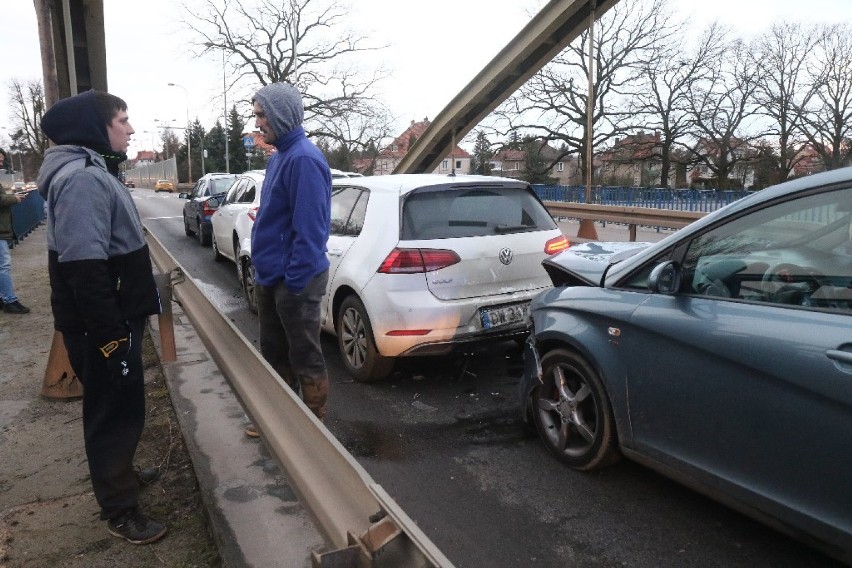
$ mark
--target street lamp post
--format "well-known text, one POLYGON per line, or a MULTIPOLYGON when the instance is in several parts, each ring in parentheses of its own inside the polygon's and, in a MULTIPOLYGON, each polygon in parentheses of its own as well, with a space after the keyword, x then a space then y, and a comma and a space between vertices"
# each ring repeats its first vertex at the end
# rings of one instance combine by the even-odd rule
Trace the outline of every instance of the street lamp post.
POLYGON ((170 157, 169 152, 169 144, 171 141, 171 133, 167 140, 165 136, 165 132, 180 127, 174 127, 167 123, 171 122, 175 122, 177 119, 172 119, 169 121, 158 119, 154 119, 155 123, 160 125, 160 126, 164 131, 163 136, 164 142, 163 146, 167 161, 170 157), (168 140, 168 142, 165 141, 168 140))
POLYGON ((226 51, 224 47, 211 42, 206 42, 204 45, 209 48, 221 49, 222 53, 223 81, 223 124, 225 148, 225 166, 226 173, 230 173, 229 162, 228 128, 227 125, 228 121, 227 100, 226 65, 226 51))
MULTIPOLYGON (((203 142, 203 138, 200 134, 189 131, 188 136, 195 134, 199 137, 199 142, 201 154, 201 160, 202 176, 206 175, 205 164, 205 150, 203 142)), ((180 127, 168 126, 163 128, 179 129, 187 131, 188 129, 180 127)), ((165 122, 158 119, 155 119, 155 122, 165 122)))
POLYGON ((187 142, 187 159, 188 181, 191 185, 193 181, 191 171, 191 136, 189 116, 190 116, 189 109, 189 101, 188 92, 186 88, 178 84, 169 81, 168 86, 181 88, 184 91, 186 100, 186 114, 187 134, 186 138, 187 142))

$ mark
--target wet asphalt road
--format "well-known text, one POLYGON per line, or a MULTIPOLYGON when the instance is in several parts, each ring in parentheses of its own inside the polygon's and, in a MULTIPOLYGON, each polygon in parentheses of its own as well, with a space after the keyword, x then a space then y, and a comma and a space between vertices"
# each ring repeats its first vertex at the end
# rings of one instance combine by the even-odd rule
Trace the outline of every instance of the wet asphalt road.
MULTIPOLYGON (((522 362, 520 348, 510 341, 444 357, 401 359, 390 379, 374 384, 355 383, 343 372, 334 337, 324 337, 323 344, 332 381, 327 427, 380 485, 381 484, 456 566, 468 568, 555 566, 602 567, 622 566, 651 567, 825 567, 838 565, 820 553, 626 459, 606 470, 589 473, 573 472, 552 458, 521 419, 517 391, 522 362)), ((201 282, 212 301, 257 345, 257 318, 247 310, 231 262, 214 263, 212 250, 185 236, 180 215, 181 199, 139 188, 134 193, 143 220, 192 276, 201 282)))

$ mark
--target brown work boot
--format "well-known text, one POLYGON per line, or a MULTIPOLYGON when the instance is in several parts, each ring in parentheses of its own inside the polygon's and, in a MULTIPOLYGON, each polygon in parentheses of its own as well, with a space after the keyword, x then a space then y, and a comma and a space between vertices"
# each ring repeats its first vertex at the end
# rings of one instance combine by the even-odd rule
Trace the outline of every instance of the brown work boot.
POLYGON ((329 381, 327 376, 318 378, 302 378, 301 384, 302 390, 302 398, 308 408, 322 421, 326 413, 326 404, 329 388, 329 381))
POLYGON ((261 436, 256 426, 252 422, 244 428, 244 432, 248 437, 257 438, 261 436))

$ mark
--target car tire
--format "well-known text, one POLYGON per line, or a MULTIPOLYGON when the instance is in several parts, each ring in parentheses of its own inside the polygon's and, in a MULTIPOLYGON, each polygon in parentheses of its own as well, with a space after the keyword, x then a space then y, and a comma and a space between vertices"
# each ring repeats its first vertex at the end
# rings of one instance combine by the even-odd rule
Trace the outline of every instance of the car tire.
POLYGON ((214 256, 214 262, 220 262, 225 260, 225 258, 220 251, 216 240, 215 235, 211 235, 211 244, 214 256))
POLYGON ((256 294, 256 285, 254 268, 249 258, 245 258, 240 261, 242 268, 240 272, 241 278, 241 282, 248 306, 251 312, 257 314, 258 312, 256 294))
POLYGON ((594 369, 585 359, 575 352, 564 349, 554 349, 544 355, 541 362, 543 384, 534 388, 531 394, 531 408, 533 419, 541 439, 554 456, 576 470, 587 471, 610 465, 619 459, 616 430, 612 409, 604 386, 594 369))
POLYGON ((200 219, 197 219, 197 225, 198 229, 197 232, 198 240, 201 246, 210 246, 211 242, 211 238, 212 228, 207 228, 202 224, 200 219))
POLYGON ((189 222, 186 216, 183 217, 185 232, 186 236, 191 237, 192 237, 196 234, 190 229, 189 224, 189 222))
POLYGON ((344 299, 339 308, 336 323, 336 332, 339 350, 344 366, 349 373, 359 382, 368 382, 380 380, 386 378, 393 370, 394 359, 382 356, 377 350, 370 321, 363 303, 356 296, 352 295, 344 299))

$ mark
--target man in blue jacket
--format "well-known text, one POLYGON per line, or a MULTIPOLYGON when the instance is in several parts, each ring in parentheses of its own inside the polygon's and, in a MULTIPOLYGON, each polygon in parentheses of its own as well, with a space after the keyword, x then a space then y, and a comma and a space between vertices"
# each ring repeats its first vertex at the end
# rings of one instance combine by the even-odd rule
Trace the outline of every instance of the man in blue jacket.
MULTIPOLYGON (((277 151, 269 158, 258 211, 252 230, 252 262, 256 272, 256 291, 260 328, 261 353, 288 385, 301 395, 307 407, 321 420, 325 415, 329 381, 320 343, 320 304, 327 285, 329 262, 325 253, 329 235, 331 196, 331 172, 323 154, 306 136, 302 124, 304 111, 301 94, 294 86, 284 83, 275 83, 262 87, 253 98, 253 111, 265 142, 274 145, 277 151)), ((251 425, 245 432, 250 435, 258 435, 251 425)))
POLYGON ((48 266, 55 328, 61 331, 71 366, 83 384, 83 432, 93 490, 109 532, 134 544, 148 544, 161 538, 166 532, 166 526, 138 510, 139 482, 148 483, 157 476, 156 468, 135 472, 132 463, 144 426, 145 400, 141 345, 147 317, 160 312, 161 306, 140 218, 128 189, 118 179, 119 164, 127 158, 126 152, 133 130, 128 118, 126 102, 112 94, 92 90, 58 101, 43 116, 40 126, 49 139, 58 145, 47 149, 38 177, 38 189, 46 201, 47 217, 48 266))

